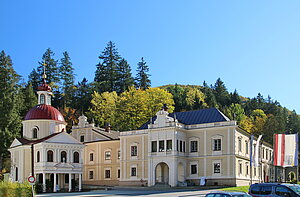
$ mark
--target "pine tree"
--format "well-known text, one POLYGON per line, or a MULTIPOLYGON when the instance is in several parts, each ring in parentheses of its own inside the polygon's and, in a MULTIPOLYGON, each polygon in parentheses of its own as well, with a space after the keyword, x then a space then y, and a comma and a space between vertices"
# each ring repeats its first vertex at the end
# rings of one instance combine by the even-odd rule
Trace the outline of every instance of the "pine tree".
POLYGON ((111 41, 109 42, 108 42, 107 46, 99 57, 100 61, 97 65, 97 69, 96 69, 94 81, 96 82, 96 91, 100 93, 107 91, 110 92, 118 90, 116 84, 118 76, 117 71, 118 64, 121 58, 114 43, 111 41))
POLYGON ((52 91, 54 94, 52 105, 55 107, 57 107, 61 106, 61 101, 62 99, 61 94, 59 89, 60 81, 59 66, 58 68, 57 62, 58 61, 54 59, 54 56, 55 54, 49 47, 43 55, 42 60, 43 61, 39 62, 40 66, 38 66, 37 71, 39 74, 39 79, 40 83, 42 82, 42 78, 44 71, 44 64, 45 66, 46 82, 52 87, 52 91))
POLYGON ((0 119, 0 170, 2 170, 3 164, 3 160, 9 155, 7 150, 15 137, 20 135, 21 127, 21 119, 19 113, 22 107, 19 82, 20 78, 17 74, 13 68, 12 63, 10 56, 6 55, 4 51, 0 51, 0 110, 1 114, 0 119))
POLYGON ((123 57, 119 63, 118 62, 117 69, 117 79, 116 83, 117 89, 116 87, 117 93, 121 93, 128 89, 130 87, 134 85, 134 80, 131 73, 131 69, 130 66, 127 61, 126 61, 123 57))
POLYGON ((41 84, 41 80, 40 75, 36 70, 37 69, 33 69, 29 76, 28 77, 28 85, 29 83, 31 84, 34 91, 37 91, 38 86, 41 84))
POLYGON ((60 74, 60 78, 62 82, 62 99, 63 103, 62 103, 64 107, 69 106, 71 102, 72 104, 72 99, 74 95, 74 82, 75 78, 74 69, 72 66, 69 55, 67 51, 66 50, 63 54, 63 58, 61 58, 61 61, 59 69, 60 74))
POLYGON ((90 107, 91 96, 92 92, 91 84, 89 84, 87 79, 86 78, 82 78, 84 79, 76 85, 75 98, 75 103, 74 101, 71 107, 79 110, 83 112, 87 112, 89 107, 90 107))
POLYGON ((240 104, 241 103, 241 99, 237 92, 236 88, 233 93, 230 94, 230 98, 231 102, 230 103, 236 104, 240 104))
POLYGON ((39 67, 38 65, 37 71, 39 75, 39 81, 42 82, 42 78, 44 71, 44 63, 45 65, 45 73, 47 77, 46 80, 48 84, 54 88, 58 88, 59 82, 60 84, 59 69, 57 64, 57 60, 53 59, 55 54, 50 48, 48 48, 42 57, 42 61, 38 63, 41 65, 39 67))
POLYGON ((136 87, 144 90, 150 87, 151 86, 151 82, 149 78, 150 76, 150 74, 148 74, 149 70, 149 68, 144 60, 144 58, 142 57, 140 62, 138 62, 138 66, 136 72, 137 72, 136 77, 136 87))
POLYGON ((212 88, 208 86, 208 85, 204 80, 203 85, 202 92, 203 92, 205 96, 206 96, 205 101, 210 108, 214 107, 218 108, 219 106, 216 99, 215 95, 212 88))
POLYGON ((26 86, 22 88, 22 94, 23 102, 24 104, 20 114, 22 116, 20 117, 25 117, 26 113, 33 107, 36 105, 37 105, 37 97, 34 90, 33 89, 32 84, 29 82, 26 86))
POLYGON ((217 101, 220 105, 220 106, 224 107, 229 105, 230 104, 229 99, 229 94, 226 87, 225 86, 224 82, 219 78, 218 78, 215 84, 214 89, 215 93, 215 97, 217 101))

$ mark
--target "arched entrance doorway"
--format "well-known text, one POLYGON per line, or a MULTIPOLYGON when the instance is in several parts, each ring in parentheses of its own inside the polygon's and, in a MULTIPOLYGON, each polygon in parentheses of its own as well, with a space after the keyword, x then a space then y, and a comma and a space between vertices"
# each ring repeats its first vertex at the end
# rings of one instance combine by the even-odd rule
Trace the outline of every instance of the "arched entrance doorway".
POLYGON ((185 178, 184 167, 182 163, 180 162, 178 165, 178 181, 181 182, 185 182, 185 178))
POLYGON ((169 183, 169 167, 166 163, 162 162, 158 164, 157 165, 155 169, 155 184, 164 184, 168 185, 169 183))

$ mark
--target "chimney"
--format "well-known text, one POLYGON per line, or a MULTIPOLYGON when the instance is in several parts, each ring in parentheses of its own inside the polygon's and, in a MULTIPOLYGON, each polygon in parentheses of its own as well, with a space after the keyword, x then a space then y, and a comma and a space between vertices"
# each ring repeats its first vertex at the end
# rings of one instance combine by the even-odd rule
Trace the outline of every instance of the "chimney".
POLYGON ((110 123, 106 123, 105 128, 105 132, 108 132, 109 134, 111 127, 110 123))
POLYGON ((162 110, 167 111, 168 111, 168 109, 167 104, 163 104, 162 110))

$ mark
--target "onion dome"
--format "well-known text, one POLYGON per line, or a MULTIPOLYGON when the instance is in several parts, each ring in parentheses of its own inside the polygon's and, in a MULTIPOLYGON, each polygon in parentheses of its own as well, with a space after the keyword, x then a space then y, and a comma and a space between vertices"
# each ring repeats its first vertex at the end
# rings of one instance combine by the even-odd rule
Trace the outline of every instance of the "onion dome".
POLYGON ((47 91, 51 92, 51 87, 47 84, 45 80, 43 80, 43 82, 39 87, 38 85, 38 90, 41 91, 47 91))
POLYGON ((55 108, 50 105, 41 104, 34 107, 28 111, 25 117, 25 120, 35 120, 40 119, 53 120, 63 122, 65 122, 64 118, 60 112, 55 108))

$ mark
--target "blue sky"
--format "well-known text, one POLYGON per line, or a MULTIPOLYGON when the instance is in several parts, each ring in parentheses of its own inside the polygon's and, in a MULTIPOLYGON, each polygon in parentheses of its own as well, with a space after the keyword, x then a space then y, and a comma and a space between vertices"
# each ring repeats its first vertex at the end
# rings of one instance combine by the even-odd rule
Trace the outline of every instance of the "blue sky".
POLYGON ((110 1, 91 0, 81 1, 73 0, 25 1, 1 0, 1 13, 0 50, 4 50, 12 58, 15 70, 26 79, 29 74, 37 65, 47 48, 51 48, 55 52, 57 60, 61 58, 64 51, 68 51, 70 55, 79 81, 85 76, 89 81, 93 80, 99 54, 103 51, 108 41, 115 42, 121 56, 128 60, 134 72, 137 63, 142 56, 148 62, 153 87, 168 84, 186 84, 201 85, 204 80, 209 84, 214 83, 219 76, 224 81, 229 91, 237 90, 239 94, 248 97, 255 97, 259 91, 265 98, 269 95, 288 108, 300 112, 299 70, 300 62, 300 1, 226 1, 222 0, 204 1, 180 1, 170 0, 132 1, 128 0, 110 1))

